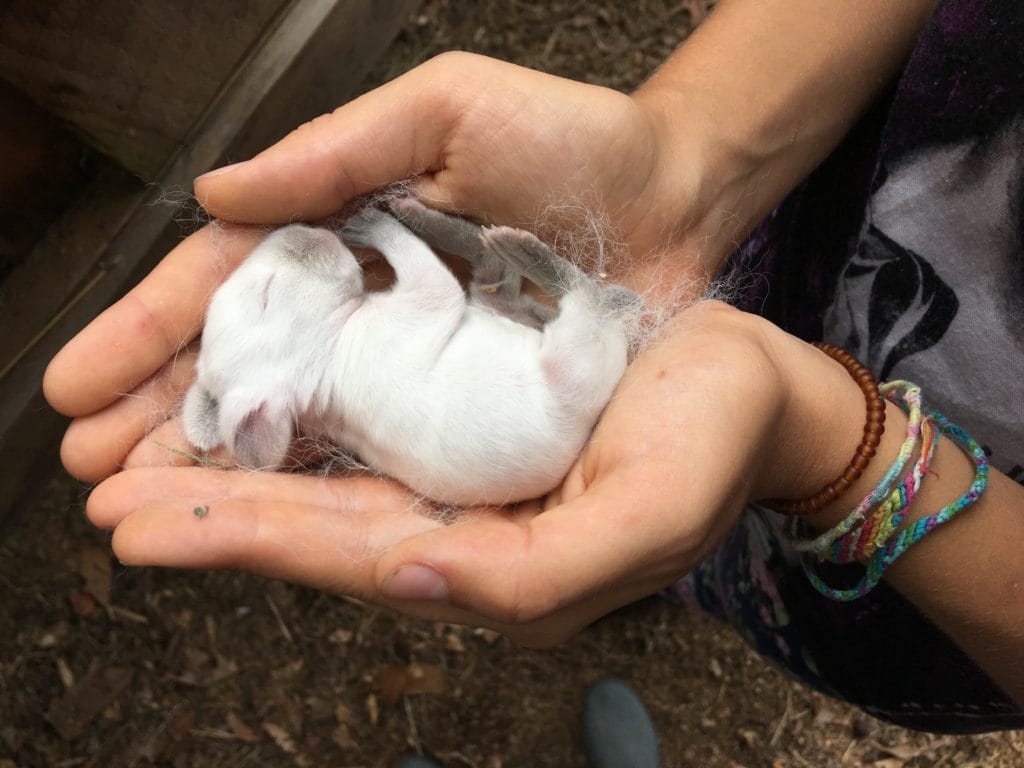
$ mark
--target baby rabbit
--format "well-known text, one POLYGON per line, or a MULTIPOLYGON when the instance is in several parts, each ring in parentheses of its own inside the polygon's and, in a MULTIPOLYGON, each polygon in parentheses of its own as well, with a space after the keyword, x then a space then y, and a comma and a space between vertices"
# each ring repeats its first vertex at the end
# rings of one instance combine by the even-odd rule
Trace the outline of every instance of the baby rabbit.
POLYGON ((206 316, 195 379, 183 405, 184 432, 197 449, 207 451, 224 444, 244 465, 269 468, 281 465, 296 434, 317 434, 432 500, 458 505, 500 504, 542 496, 559 484, 579 454, 624 371, 628 357, 624 310, 639 300, 625 288, 602 285, 586 277, 526 232, 507 228, 487 229, 429 210, 412 201, 398 201, 392 208, 421 233, 465 257, 475 266, 469 295, 426 243, 390 214, 369 207, 349 220, 342 234, 346 244, 378 250, 395 270, 395 283, 386 292, 366 292, 360 267, 350 250, 329 230, 294 224, 271 233, 214 294, 206 316), (556 311, 519 293, 522 274, 562 294, 556 311))

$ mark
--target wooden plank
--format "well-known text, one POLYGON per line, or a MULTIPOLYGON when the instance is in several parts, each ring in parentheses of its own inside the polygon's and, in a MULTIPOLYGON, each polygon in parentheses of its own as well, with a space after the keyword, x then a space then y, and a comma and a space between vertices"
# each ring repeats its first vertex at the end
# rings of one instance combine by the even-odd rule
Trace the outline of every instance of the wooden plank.
POLYGON ((347 0, 343 7, 327 17, 302 52, 290 65, 288 76, 271 89, 265 102, 268 106, 265 124, 243 126, 235 141, 233 161, 251 156, 269 144, 275 142, 297 126, 295 115, 305 120, 331 111, 351 98, 375 62, 395 37, 403 24, 420 5, 420 0, 347 0), (313 88, 297 89, 290 86, 290 82, 307 82, 316 84, 313 88))
MULTIPOLYGON (((85 147, 49 115, 38 108, 16 89, 0 81, 0 142, 0 282, 18 265, 24 262, 36 241, 43 235, 50 224, 80 192, 88 177, 85 167, 92 158, 85 147)), ((0 294, 0 312, 4 301, 0 294)))
MULTIPOLYGON (((37 247, 28 265, 7 281, 11 295, 24 301, 19 311, 34 312, 42 331, 24 345, 13 344, 14 357, 0 358, 0 489, 0 519, 29 483, 39 462, 52 462, 52 453, 40 459, 40 452, 52 451, 61 422, 42 408, 39 385, 45 366, 61 346, 151 268, 180 236, 173 206, 154 204, 166 190, 189 189, 193 178, 228 156, 235 160, 275 139, 285 128, 314 116, 307 111, 317 100, 295 99, 293 115, 282 115, 283 106, 292 94, 323 90, 319 73, 338 64, 333 54, 346 38, 371 37, 377 42, 362 48, 365 58, 346 62, 353 89, 397 32, 411 3, 406 0, 373 3, 351 0, 294 0, 254 47, 246 61, 228 81, 161 174, 157 184, 145 187, 133 181, 126 190, 115 183, 97 190, 37 247), (31 290, 31 285, 42 285, 62 267, 71 242, 80 243, 90 257, 75 261, 83 266, 52 293, 31 290), (77 239, 100 226, 90 244, 77 239), (97 207, 110 204, 110 210, 99 214, 97 207)), ((349 95, 338 91, 330 96, 338 104, 349 95)), ((331 88, 345 86, 345 80, 336 80, 331 88)))
POLYGON ((0 6, 0 77, 22 89, 36 104, 75 127, 88 143, 146 180, 153 180, 265 27, 286 3, 276 0, 136 0, 132 2, 76 0, 42 3, 32 0, 6 0, 0 6))

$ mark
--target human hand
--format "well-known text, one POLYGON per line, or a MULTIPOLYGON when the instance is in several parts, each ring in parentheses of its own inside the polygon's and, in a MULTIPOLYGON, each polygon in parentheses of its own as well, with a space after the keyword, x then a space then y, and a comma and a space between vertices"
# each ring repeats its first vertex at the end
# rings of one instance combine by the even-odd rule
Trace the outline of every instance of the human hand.
MULTIPOLYGON (((707 153, 693 129, 692 156, 669 163, 662 149, 666 130, 660 112, 641 98, 561 79, 479 56, 459 53, 441 56, 390 83, 301 128, 254 159, 197 180, 196 193, 211 213, 231 221, 273 223, 320 217, 336 211, 353 197, 394 181, 416 177, 418 194, 435 207, 462 211, 496 223, 532 222, 547 205, 568 199, 600 202, 635 255, 648 254, 659 243, 676 249, 673 263, 630 262, 613 277, 644 289, 671 271, 673 285, 690 283, 701 291, 710 270, 688 252, 681 226, 699 221, 700 193, 707 153)), ((145 281, 73 339, 50 365, 43 388, 53 408, 75 418, 63 442, 62 457, 70 473, 92 483, 122 468, 180 460, 141 438, 146 435, 179 449, 188 448, 168 416, 178 404, 171 397, 191 373, 191 344, 199 334, 206 305, 215 288, 256 243, 260 233, 221 223, 198 232, 174 249, 145 281)), ((675 118, 674 133, 686 132, 675 118)))
MULTIPOLYGON (((760 320, 718 304, 705 303, 681 314, 668 336, 640 355, 629 369, 585 451, 560 488, 544 500, 503 509, 473 508, 448 525, 393 482, 366 477, 350 479, 216 470, 194 467, 130 469, 98 485, 86 508, 95 525, 114 528, 114 552, 125 563, 200 568, 235 568, 298 582, 380 603, 425 618, 492 627, 529 646, 560 642, 601 615, 663 587, 695 566, 723 538, 746 499, 771 495, 798 496, 806 489, 782 483, 791 461, 806 466, 808 451, 787 442, 793 421, 790 364, 827 368, 819 378, 823 387, 850 385, 844 371, 810 348, 760 320)), ((811 476, 803 480, 811 487, 822 479, 811 476)), ((854 433, 861 414, 854 407, 854 433)), ((825 461, 824 477, 835 470, 825 461)), ((852 384, 853 401, 862 396, 852 384)))
MULTIPOLYGON (((437 57, 390 82, 301 127, 253 159, 214 171, 196 180, 196 197, 211 215, 233 222, 275 224, 320 218, 336 212, 351 199, 397 181, 412 181, 414 194, 430 207, 483 221, 532 229, 545 222, 561 230, 577 228, 583 209, 605 217, 612 230, 606 234, 627 244, 634 260, 655 254, 678 253, 676 277, 706 279, 713 269, 696 261, 706 247, 706 233, 698 232, 709 179, 714 129, 698 111, 685 122, 672 113, 670 126, 660 104, 605 88, 568 80, 474 54, 451 52, 437 57)), ((629 260, 607 266, 611 276, 632 285, 640 279, 629 260)))

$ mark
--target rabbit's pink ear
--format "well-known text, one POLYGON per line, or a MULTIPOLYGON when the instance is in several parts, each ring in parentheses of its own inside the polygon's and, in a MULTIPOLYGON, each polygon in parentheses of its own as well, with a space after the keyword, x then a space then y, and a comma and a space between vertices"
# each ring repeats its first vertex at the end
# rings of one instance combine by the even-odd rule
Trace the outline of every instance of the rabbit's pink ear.
POLYGON ((286 457, 292 436, 292 421, 286 409, 273 409, 265 400, 242 418, 234 432, 233 439, 232 452, 241 463, 254 468, 273 468, 281 465, 286 457))

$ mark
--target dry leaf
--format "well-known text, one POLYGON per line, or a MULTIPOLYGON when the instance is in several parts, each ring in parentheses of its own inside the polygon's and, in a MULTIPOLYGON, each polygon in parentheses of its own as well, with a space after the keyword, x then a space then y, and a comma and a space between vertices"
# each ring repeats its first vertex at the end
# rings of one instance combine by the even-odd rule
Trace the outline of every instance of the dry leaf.
POLYGON ((375 725, 379 722, 379 705, 376 696, 371 692, 366 699, 366 707, 369 718, 372 724, 375 725))
POLYGON ((352 630, 344 629, 337 629, 328 636, 328 641, 333 644, 340 645, 347 645, 354 638, 354 633, 352 630))
POLYGON ((720 664, 716 658, 711 658, 709 664, 709 670, 712 676, 716 679, 721 679, 723 676, 723 670, 720 664))
POLYGON ((304 669, 304 659, 300 657, 281 667, 270 672, 273 679, 286 681, 292 679, 304 669))
POLYGON ((68 630, 68 625, 63 622, 59 622, 55 627, 42 635, 37 642, 37 646, 42 649, 48 649, 56 647, 66 637, 68 630))
POLYGON ((954 743, 952 737, 939 737, 932 740, 927 744, 923 746, 914 746, 909 744, 891 745, 885 745, 874 741, 874 745, 877 749, 903 761, 907 761, 952 745, 954 743))
POLYGON ((45 717, 63 739, 70 740, 76 738, 84 733, 91 721, 101 712, 105 710, 130 683, 133 677, 133 670, 126 668, 112 667, 101 669, 94 667, 59 699, 52 702, 45 717))
POLYGON ((259 737, 257 733, 251 728, 234 713, 229 711, 226 716, 226 721, 230 731, 241 740, 247 742, 253 742, 258 741, 259 737))
POLYGON ((344 723, 340 723, 332 733, 332 739, 337 746, 343 750, 348 751, 353 751, 358 750, 359 746, 352 736, 348 725, 344 723))
POLYGON ((66 661, 63 657, 58 657, 56 663, 61 681, 65 689, 71 689, 75 683, 74 675, 66 661))
POLYGON ((273 740, 281 750, 289 754, 294 754, 298 751, 296 745, 290 734, 283 728, 271 722, 264 722, 262 725, 263 729, 273 740))
POLYGON ((447 680, 443 670, 439 666, 415 663, 405 666, 386 666, 379 669, 376 676, 376 685, 385 704, 393 704, 404 695, 415 694, 443 694, 448 692, 447 680))
POLYGON ((334 710, 335 718, 338 723, 349 724, 354 724, 354 714, 350 708, 343 704, 337 704, 334 710))
POLYGON ((499 632, 484 628, 476 628, 473 633, 476 636, 481 638, 489 645, 493 645, 501 636, 499 632))
POLYGON ((333 702, 315 695, 304 698, 304 703, 309 716, 314 722, 323 722, 333 720, 335 713, 335 708, 333 702))
POLYGON ((85 582, 84 591, 91 595, 101 604, 106 605, 110 602, 111 574, 111 555, 107 549, 91 544, 86 544, 80 553, 79 562, 79 572, 85 582))
MULTIPOLYGON (((216 659, 216 665, 214 669, 209 671, 199 670, 189 670, 178 676, 171 676, 170 679, 189 686, 202 687, 212 685, 238 673, 238 666, 235 661, 218 655, 216 659)), ((196 651, 196 659, 200 653, 208 658, 206 654, 196 651)))
POLYGON ((68 594, 69 601, 75 613, 82 618, 88 618, 95 610, 97 603, 96 599, 89 593, 82 591, 74 591, 68 594))
POLYGON ((191 708, 186 707, 176 711, 166 726, 166 731, 174 740, 181 741, 188 737, 194 725, 194 714, 191 708))
POLYGON ((453 633, 451 633, 445 636, 445 644, 447 649, 456 653, 465 653, 466 648, 463 642, 459 636, 453 633))
POLYGON ((195 724, 194 719, 194 714, 191 708, 184 707, 172 711, 169 718, 165 724, 162 735, 154 742, 150 742, 149 747, 154 762, 160 765, 166 765, 173 764, 181 746, 188 739, 195 724))
POLYGON ((751 729, 740 729, 738 732, 738 736, 741 743, 748 749, 752 751, 756 750, 758 742, 758 735, 756 731, 751 729))

